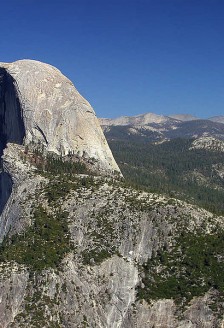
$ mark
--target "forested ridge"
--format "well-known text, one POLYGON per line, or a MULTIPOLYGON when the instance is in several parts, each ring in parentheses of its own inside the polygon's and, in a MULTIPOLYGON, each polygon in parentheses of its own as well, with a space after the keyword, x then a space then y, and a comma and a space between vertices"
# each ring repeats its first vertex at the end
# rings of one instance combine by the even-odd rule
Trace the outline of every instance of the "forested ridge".
POLYGON ((217 214, 224 214, 224 180, 216 169, 224 164, 224 154, 217 151, 211 151, 204 149, 189 149, 193 140, 177 138, 160 144, 145 142, 136 142, 125 140, 108 140, 109 144, 125 178, 130 184, 149 191, 168 194, 170 196, 185 200, 203 207, 217 214))

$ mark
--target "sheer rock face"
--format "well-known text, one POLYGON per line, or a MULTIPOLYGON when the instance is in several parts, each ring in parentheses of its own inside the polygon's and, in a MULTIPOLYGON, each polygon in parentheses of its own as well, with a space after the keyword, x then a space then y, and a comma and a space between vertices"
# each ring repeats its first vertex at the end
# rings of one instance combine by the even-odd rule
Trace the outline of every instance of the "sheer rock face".
POLYGON ((3 150, 6 146, 7 141, 8 142, 20 144, 22 143, 25 135, 25 131, 23 122, 22 113, 19 100, 15 89, 14 82, 13 78, 7 72, 5 68, 0 68, 0 155, 2 155, 3 150))
MULTIPOLYGON (((120 171, 108 146, 92 107, 79 93, 69 79, 68 79, 57 69, 53 66, 36 61, 30 60, 20 60, 13 63, 0 63, 1 70, 5 70, 12 79, 15 89, 16 97, 21 105, 17 107, 17 117, 18 115, 18 109, 22 111, 21 115, 25 128, 25 136, 23 141, 25 145, 40 143, 44 146, 47 151, 51 151, 61 155, 65 155, 72 153, 88 158, 94 158, 101 169, 108 171, 120 171)), ((9 117, 16 118, 7 106, 3 100, 4 111, 9 117)), ((10 129, 11 124, 7 124, 9 128, 5 130, 6 138, 6 142, 10 142, 7 137, 14 128, 10 129)), ((16 125, 19 120, 13 120, 16 125)), ((21 138, 22 132, 19 135, 21 138)))

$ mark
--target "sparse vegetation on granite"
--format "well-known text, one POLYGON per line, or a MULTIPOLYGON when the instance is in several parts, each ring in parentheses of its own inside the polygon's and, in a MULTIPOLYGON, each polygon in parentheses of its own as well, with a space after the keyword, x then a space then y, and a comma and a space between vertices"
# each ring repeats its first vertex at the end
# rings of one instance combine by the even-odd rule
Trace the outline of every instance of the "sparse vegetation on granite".
POLYGON ((40 146, 30 144, 30 150, 27 145, 24 150, 20 155, 23 161, 27 161, 38 169, 38 173, 42 174, 47 177, 52 175, 65 174, 71 175, 76 174, 91 174, 86 165, 84 161, 80 158, 71 154, 65 157, 60 156, 52 153, 46 153, 41 145, 40 146))
POLYGON ((70 175, 62 174, 52 178, 52 176, 51 175, 51 179, 48 184, 45 188, 44 191, 46 196, 49 203, 50 204, 57 202, 60 198, 63 199, 69 194, 71 190, 77 190, 82 187, 87 188, 93 187, 97 186, 97 182, 96 184, 92 176, 87 176, 76 178, 78 177, 74 175, 70 175))
POLYGON ((138 295, 139 299, 144 299, 150 302, 155 299, 172 298, 178 303, 186 304, 196 296, 202 296, 211 289, 218 291, 220 300, 224 301, 224 278, 223 274, 224 270, 224 231, 219 231, 214 234, 190 233, 181 233, 170 250, 160 250, 156 256, 150 260, 143 266, 144 278, 142 279, 144 286, 138 288, 138 295))
POLYGON ((67 212, 56 212, 50 215, 45 211, 43 207, 38 206, 33 213, 33 224, 20 235, 14 235, 9 239, 6 237, 0 248, 0 261, 15 261, 20 264, 23 264, 29 267, 33 270, 38 271, 51 267, 55 268, 59 266, 61 260, 70 249, 69 240, 69 232, 67 222, 67 212))

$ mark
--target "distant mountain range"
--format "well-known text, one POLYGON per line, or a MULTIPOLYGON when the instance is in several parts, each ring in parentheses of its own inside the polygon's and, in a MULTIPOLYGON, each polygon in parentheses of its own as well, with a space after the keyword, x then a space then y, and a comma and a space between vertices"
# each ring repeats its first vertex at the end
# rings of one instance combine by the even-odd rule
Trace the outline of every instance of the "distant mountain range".
POLYGON ((147 113, 135 116, 123 116, 118 118, 112 119, 100 118, 100 123, 108 140, 114 139, 117 140, 126 140, 154 142, 161 142, 177 138, 183 138, 194 139, 204 137, 213 137, 224 141, 224 116, 216 116, 206 119, 201 119, 188 114, 180 114, 168 116, 159 115, 152 113, 147 113))
POLYGON ((199 120, 206 120, 219 123, 223 123, 224 125, 224 115, 222 116, 216 116, 206 119, 202 119, 195 116, 193 116, 189 114, 175 114, 167 116, 155 114, 153 113, 144 113, 146 114, 141 114, 134 116, 122 116, 114 119, 106 118, 100 118, 100 123, 102 126, 107 125, 107 126, 112 125, 144 125, 154 123, 158 123, 177 122, 177 121, 181 122, 185 122, 199 120))
POLYGON ((212 121, 214 122, 223 123, 224 125, 224 116, 215 116, 208 119, 212 121))

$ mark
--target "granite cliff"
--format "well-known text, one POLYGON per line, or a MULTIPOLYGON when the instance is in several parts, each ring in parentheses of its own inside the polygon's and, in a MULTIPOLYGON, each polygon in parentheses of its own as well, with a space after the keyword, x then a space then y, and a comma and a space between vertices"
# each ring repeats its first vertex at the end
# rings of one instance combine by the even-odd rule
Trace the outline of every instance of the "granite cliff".
POLYGON ((20 61, 10 64, 2 64, 0 90, 2 169, 1 179, 0 254, 0 328, 58 328, 91 327, 114 328, 202 328, 223 327, 224 281, 222 273, 224 269, 224 218, 182 201, 153 193, 148 193, 133 188, 112 171, 119 171, 90 106, 78 93, 72 84, 56 69, 48 65, 33 61, 20 61))

